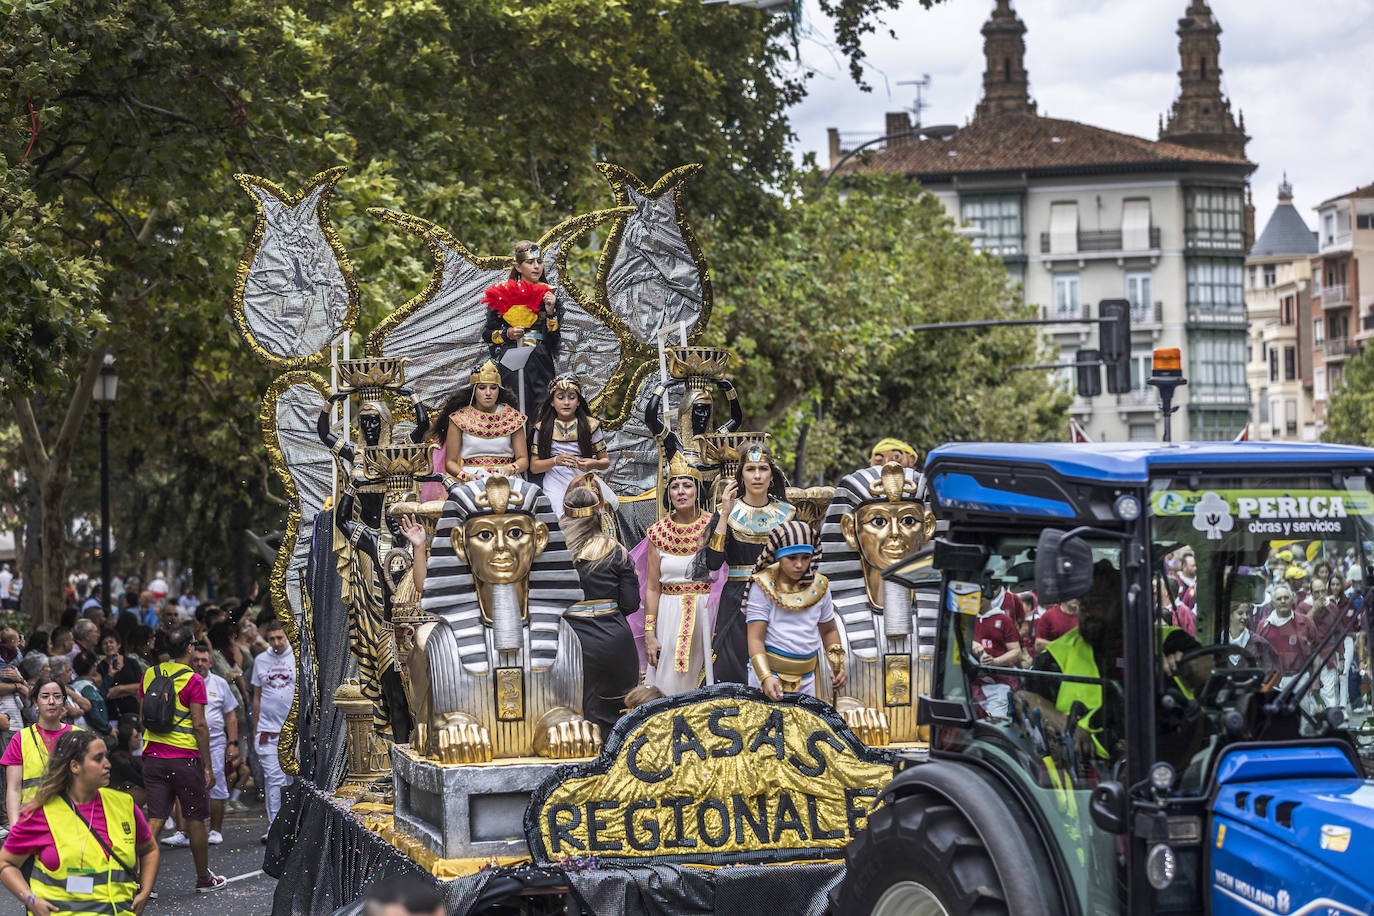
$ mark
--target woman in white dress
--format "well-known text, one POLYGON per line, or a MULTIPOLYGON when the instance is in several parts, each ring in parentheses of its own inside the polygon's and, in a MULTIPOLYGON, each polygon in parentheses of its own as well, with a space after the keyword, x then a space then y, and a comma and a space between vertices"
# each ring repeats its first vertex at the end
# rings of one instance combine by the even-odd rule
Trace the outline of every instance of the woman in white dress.
POLYGON ((501 386, 500 371, 490 358, 471 373, 469 387, 461 389, 446 402, 436 425, 436 434, 444 445, 442 466, 445 474, 460 482, 485 479, 488 475, 517 476, 527 470, 529 463, 524 427, 527 419, 515 406, 514 395, 501 386))
POLYGON ((711 626, 707 605, 710 582, 690 580, 687 567, 703 544, 710 518, 701 504, 704 496, 701 473, 676 454, 670 463, 663 498, 670 514, 651 525, 647 533, 647 565, 644 624, 647 683, 660 689, 666 696, 696 690, 702 675, 704 660, 702 626, 708 634, 711 626))

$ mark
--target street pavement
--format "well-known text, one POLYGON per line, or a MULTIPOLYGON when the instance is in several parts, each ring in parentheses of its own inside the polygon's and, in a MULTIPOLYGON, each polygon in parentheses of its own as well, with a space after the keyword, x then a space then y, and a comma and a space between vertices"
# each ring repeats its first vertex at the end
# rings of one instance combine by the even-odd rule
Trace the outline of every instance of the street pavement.
POLYGON ((172 848, 160 843, 162 855, 155 889, 159 899, 150 902, 144 913, 148 916, 189 916, 193 914, 231 914, 247 916, 263 916, 270 913, 276 881, 261 871, 264 849, 259 837, 266 831, 265 809, 260 803, 242 812, 226 812, 223 844, 210 847, 210 870, 231 880, 226 887, 211 894, 198 894, 194 892, 195 871, 190 848, 172 848))

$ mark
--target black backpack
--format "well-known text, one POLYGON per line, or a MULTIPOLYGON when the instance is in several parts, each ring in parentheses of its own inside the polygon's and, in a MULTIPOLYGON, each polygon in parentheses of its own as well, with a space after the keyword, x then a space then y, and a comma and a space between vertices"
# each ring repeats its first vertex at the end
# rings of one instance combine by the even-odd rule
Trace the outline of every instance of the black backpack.
POLYGON ((183 670, 189 670, 183 665, 160 664, 154 667, 154 676, 142 698, 141 713, 145 731, 160 734, 165 734, 171 731, 179 717, 177 710, 177 694, 175 678, 183 670), (168 668, 172 668, 172 674, 167 673, 168 668))

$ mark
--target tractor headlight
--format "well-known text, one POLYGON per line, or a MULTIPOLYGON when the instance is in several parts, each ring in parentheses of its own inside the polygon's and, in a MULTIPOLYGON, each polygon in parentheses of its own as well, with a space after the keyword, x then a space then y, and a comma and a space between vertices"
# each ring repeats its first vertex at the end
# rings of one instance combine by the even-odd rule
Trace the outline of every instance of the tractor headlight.
POLYGON ((1138 498, 1130 494, 1124 494, 1115 501, 1114 510, 1118 518, 1124 521, 1133 521, 1140 517, 1141 511, 1141 504, 1138 498))
POLYGON ((1170 886, 1175 877, 1177 869, 1177 862, 1176 855, 1172 848, 1166 844, 1160 843, 1151 847, 1147 854, 1146 865, 1147 879, 1152 887, 1157 890, 1163 890, 1170 886))
POLYGON ((1161 794, 1167 793, 1174 785, 1176 778, 1176 773, 1173 767, 1165 762, 1158 762, 1152 766, 1149 775, 1150 784, 1155 791, 1161 794))

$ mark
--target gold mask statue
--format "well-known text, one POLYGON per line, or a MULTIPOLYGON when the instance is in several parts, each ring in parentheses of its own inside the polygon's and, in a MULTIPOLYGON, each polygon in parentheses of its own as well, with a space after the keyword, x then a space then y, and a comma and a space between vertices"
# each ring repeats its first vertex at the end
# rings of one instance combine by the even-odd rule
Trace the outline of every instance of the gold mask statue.
POLYGON ((866 504, 841 519, 841 531, 847 543, 860 554, 868 600, 876 608, 883 608, 882 571, 924 546, 935 534, 936 519, 904 484, 903 469, 895 463, 885 465, 880 484, 884 501, 866 504))
POLYGON ((465 523, 460 537, 454 537, 454 550, 460 560, 470 566, 477 585, 479 603, 484 621, 491 623, 491 589, 493 585, 516 584, 523 618, 525 614, 528 576, 534 560, 548 546, 549 534, 547 526, 522 513, 478 516, 465 523))

